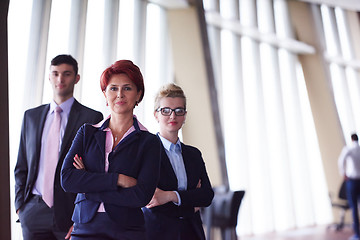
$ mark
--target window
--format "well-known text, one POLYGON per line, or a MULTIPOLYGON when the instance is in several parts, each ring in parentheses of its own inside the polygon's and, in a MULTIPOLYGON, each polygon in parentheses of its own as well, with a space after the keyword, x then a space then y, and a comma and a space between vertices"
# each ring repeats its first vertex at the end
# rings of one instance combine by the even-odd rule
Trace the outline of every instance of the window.
POLYGON ((204 1, 213 59, 222 58, 214 66, 217 79, 219 98, 224 136, 230 188, 234 190, 244 189, 246 193, 239 214, 238 234, 255 234, 325 223, 331 221, 331 213, 321 158, 303 75, 297 54, 310 54, 313 50, 311 46, 300 48, 292 34, 286 1, 219 1, 218 7, 213 0, 204 1))
MULTIPOLYGON (((52 97, 52 91, 48 79, 49 68, 51 59, 59 54, 71 54, 78 60, 81 79, 75 89, 75 98, 85 105, 102 112, 105 116, 109 115, 99 83, 101 73, 110 64, 119 59, 129 59, 139 66, 144 76, 146 97, 135 112, 141 122, 152 132, 157 132, 157 124, 153 117, 153 100, 155 93, 162 84, 172 80, 171 64, 166 21, 165 10, 158 5, 139 0, 130 1, 126 0, 114 1, 99 1, 95 0, 85 1, 58 0, 48 1, 43 5, 38 1, 30 1, 10 0, 8 23, 9 27, 9 80, 10 126, 11 135, 10 144, 10 165, 11 177, 17 160, 17 154, 22 120, 24 111, 28 108, 37 106, 43 103, 48 103, 52 97), (40 34, 45 40, 42 50, 32 53, 29 49, 38 43, 34 41, 40 34), (41 26, 34 24, 32 13, 35 13, 36 17, 45 16, 41 21, 41 26), (39 89, 41 95, 36 101, 31 95, 33 89, 39 89), (44 57, 44 62, 37 61, 42 56, 44 57), (49 12, 49 19, 45 17, 49 12)), ((20 224, 12 224, 12 239, 22 239, 20 224)), ((18 218, 12 206, 12 223, 18 218)), ((14 201, 14 191, 11 192, 12 204, 14 201)), ((11 178, 11 186, 15 186, 13 177, 11 178)))

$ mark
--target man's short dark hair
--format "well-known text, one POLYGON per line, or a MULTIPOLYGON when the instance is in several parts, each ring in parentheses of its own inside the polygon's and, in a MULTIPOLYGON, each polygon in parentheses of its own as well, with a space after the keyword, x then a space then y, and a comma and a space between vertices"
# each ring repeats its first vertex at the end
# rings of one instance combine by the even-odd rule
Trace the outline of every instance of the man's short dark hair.
POLYGON ((351 136, 352 141, 358 141, 358 135, 355 133, 354 132, 351 136))
POLYGON ((57 66, 63 64, 67 64, 73 66, 73 68, 76 76, 78 73, 78 64, 76 60, 70 55, 62 54, 57 56, 51 60, 51 66, 57 66))

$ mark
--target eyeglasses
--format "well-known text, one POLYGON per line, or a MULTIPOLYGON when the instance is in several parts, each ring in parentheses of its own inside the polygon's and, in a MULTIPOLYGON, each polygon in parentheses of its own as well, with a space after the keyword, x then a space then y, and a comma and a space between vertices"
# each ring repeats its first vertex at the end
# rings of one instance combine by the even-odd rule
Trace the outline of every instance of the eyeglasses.
POLYGON ((160 112, 162 112, 160 113, 164 116, 169 116, 174 112, 176 116, 184 116, 186 113, 186 109, 184 108, 178 108, 172 109, 168 107, 162 107, 164 108, 159 108, 155 111, 160 112))

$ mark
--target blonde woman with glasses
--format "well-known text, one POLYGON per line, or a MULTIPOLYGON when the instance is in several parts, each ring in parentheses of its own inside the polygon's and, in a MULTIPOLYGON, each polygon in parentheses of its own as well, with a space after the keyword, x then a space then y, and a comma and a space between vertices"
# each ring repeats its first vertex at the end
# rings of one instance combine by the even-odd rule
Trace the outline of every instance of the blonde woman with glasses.
POLYGON ((204 240, 205 236, 199 211, 200 207, 206 207, 211 204, 214 194, 209 180, 201 153, 198 149, 180 142, 178 134, 184 123, 187 115, 186 106, 186 98, 182 89, 178 86, 174 84, 167 84, 162 87, 157 94, 155 100, 155 104, 154 115, 159 124, 160 129, 157 135, 162 143, 160 174, 160 179, 152 199, 143 210, 145 218, 146 234, 148 240, 174 239, 181 240, 204 240))

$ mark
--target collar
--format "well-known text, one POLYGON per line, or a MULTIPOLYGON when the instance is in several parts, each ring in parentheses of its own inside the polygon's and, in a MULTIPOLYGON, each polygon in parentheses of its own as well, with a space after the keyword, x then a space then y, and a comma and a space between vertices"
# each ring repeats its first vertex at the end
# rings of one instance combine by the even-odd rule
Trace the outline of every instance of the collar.
POLYGON ((52 113, 53 113, 53 112, 57 106, 61 107, 62 111, 67 115, 69 115, 71 108, 75 100, 74 97, 72 97, 70 98, 64 102, 59 105, 57 105, 57 104, 53 99, 50 103, 50 107, 49 112, 52 113))
MULTIPOLYGON (((111 115, 109 115, 109 116, 100 122, 91 126, 98 128, 100 129, 98 130, 106 131, 104 130, 108 128, 111 115)), ((133 125, 136 131, 148 131, 146 127, 141 124, 137 119, 136 115, 133 115, 133 125)))
POLYGON ((158 133, 157 134, 162 142, 165 149, 169 151, 177 148, 180 149, 180 153, 181 151, 181 143, 179 139, 177 140, 176 144, 174 144, 165 138, 163 137, 158 133))

